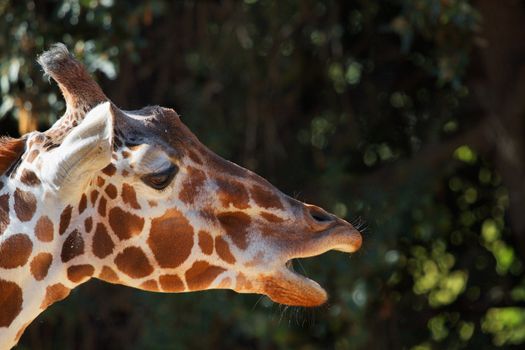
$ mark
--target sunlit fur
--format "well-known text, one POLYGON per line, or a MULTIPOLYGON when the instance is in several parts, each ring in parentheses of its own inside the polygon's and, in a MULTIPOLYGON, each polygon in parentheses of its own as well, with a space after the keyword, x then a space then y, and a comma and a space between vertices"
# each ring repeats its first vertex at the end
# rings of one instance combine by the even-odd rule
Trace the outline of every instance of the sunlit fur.
POLYGON ((48 75, 58 82, 67 104, 66 113, 49 131, 29 133, 21 140, 0 140, 0 349, 10 348, 16 343, 29 323, 50 305, 68 296, 69 291, 92 278, 155 292, 185 292, 217 288, 230 289, 243 293, 260 293, 281 304, 304 306, 319 306, 327 300, 327 294, 317 283, 287 268, 289 259, 319 255, 331 249, 353 252, 361 246, 361 236, 352 225, 317 207, 300 202, 285 195, 259 176, 220 157, 205 147, 182 122, 173 109, 155 106, 136 111, 122 111, 109 101, 81 65, 67 51, 62 44, 41 55, 40 61, 48 75), (160 190, 143 180, 169 168, 177 171, 172 181, 160 190))

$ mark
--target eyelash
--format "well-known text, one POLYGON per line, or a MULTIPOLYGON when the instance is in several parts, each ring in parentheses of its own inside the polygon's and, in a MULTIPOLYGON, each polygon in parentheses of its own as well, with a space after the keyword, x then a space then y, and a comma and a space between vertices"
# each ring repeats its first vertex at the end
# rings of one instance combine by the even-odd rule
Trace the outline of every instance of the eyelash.
POLYGON ((176 165, 172 165, 172 166, 162 172, 149 174, 142 177, 142 180, 146 185, 159 191, 163 191, 170 185, 178 171, 178 167, 176 165), (166 177, 166 179, 158 183, 158 185, 153 181, 158 177, 166 177))

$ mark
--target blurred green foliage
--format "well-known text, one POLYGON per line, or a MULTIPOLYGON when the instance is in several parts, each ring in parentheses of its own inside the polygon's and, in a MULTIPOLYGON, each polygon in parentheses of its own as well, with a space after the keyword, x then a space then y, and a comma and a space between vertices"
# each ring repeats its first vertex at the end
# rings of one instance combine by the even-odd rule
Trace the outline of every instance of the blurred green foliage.
POLYGON ((508 222, 509 196, 494 165, 468 143, 449 149, 443 145, 447 140, 476 125, 469 78, 481 16, 469 0, 332 0, 148 1, 79 0, 31 1, 0 0, 0 92, 0 126, 15 136, 15 122, 20 109, 30 110, 44 129, 60 115, 64 107, 57 88, 43 78, 34 58, 53 42, 62 41, 93 71, 109 97, 126 110, 152 104, 174 107, 202 141, 219 154, 260 173, 288 193, 307 201, 318 203, 351 221, 365 218, 364 248, 352 257, 332 252, 295 266, 328 288, 331 298, 327 305, 315 310, 281 307, 263 298, 220 291, 173 295, 152 294, 93 281, 73 292, 70 298, 46 311, 24 334, 18 349, 189 349, 198 348, 236 349, 481 349, 525 343, 525 286, 522 256, 515 250, 508 222), (427 145, 438 145, 426 153, 427 145))

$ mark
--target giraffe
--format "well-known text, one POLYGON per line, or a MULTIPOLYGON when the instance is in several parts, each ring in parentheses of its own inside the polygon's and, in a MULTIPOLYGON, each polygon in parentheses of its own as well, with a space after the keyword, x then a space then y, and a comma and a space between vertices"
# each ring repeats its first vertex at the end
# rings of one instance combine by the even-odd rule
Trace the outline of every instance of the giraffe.
POLYGON ((306 204, 286 196, 264 179, 252 172, 221 158, 203 145, 182 122, 174 109, 152 106, 133 111, 118 109, 63 44, 55 44, 38 58, 44 72, 58 84, 66 103, 65 114, 47 131, 29 133, 18 139, 0 138, 0 349, 8 349, 16 344, 27 326, 50 305, 67 297, 71 290, 93 278, 154 292, 176 293, 221 288, 243 293, 264 294, 277 303, 301 306, 319 306, 327 300, 327 293, 320 285, 288 268, 290 259, 315 256, 331 250, 353 253, 361 246, 362 236, 352 225, 314 205, 306 204))

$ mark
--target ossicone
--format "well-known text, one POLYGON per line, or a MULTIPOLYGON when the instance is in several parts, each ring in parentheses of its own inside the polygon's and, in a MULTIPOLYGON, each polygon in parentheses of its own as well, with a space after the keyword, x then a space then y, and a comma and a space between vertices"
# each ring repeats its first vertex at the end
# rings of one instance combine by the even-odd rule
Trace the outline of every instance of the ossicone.
POLYGON ((93 79, 82 64, 70 53, 64 44, 60 43, 55 43, 51 48, 40 55, 37 60, 42 67, 45 74, 57 82, 66 102, 67 111, 78 110, 87 111, 100 103, 108 100, 98 84, 93 79))

